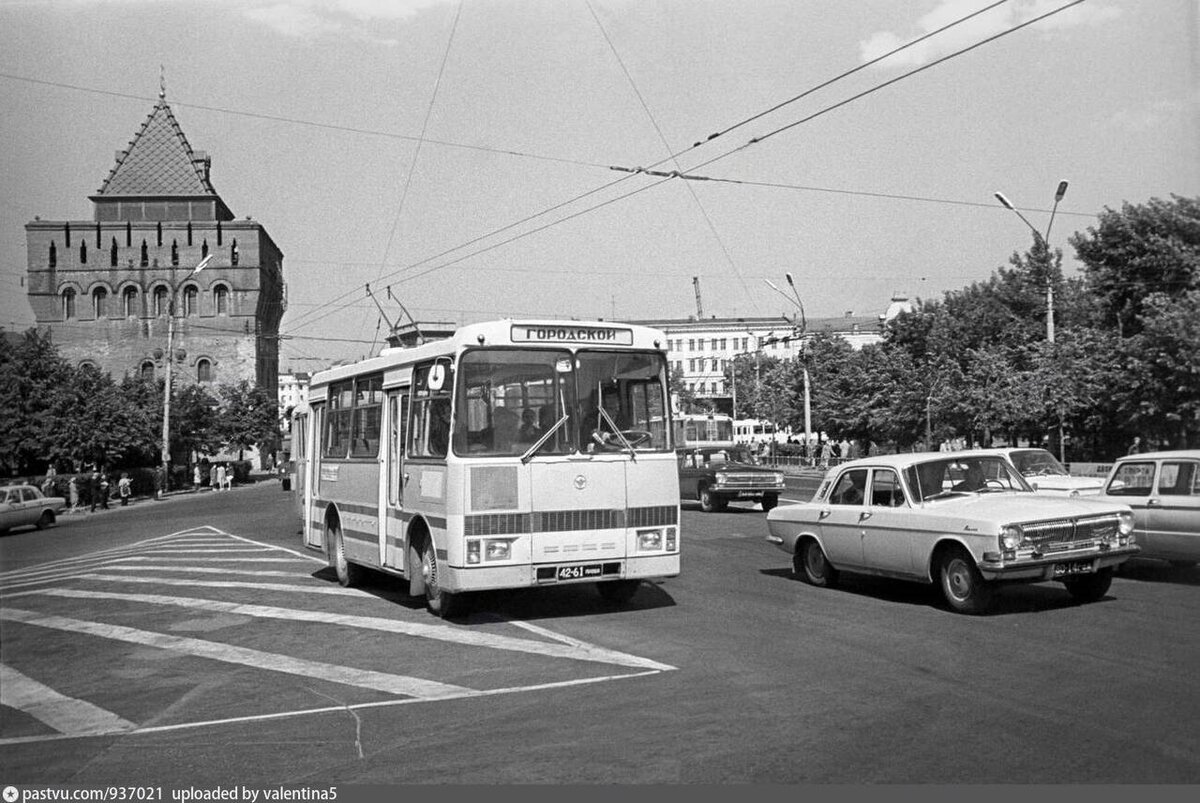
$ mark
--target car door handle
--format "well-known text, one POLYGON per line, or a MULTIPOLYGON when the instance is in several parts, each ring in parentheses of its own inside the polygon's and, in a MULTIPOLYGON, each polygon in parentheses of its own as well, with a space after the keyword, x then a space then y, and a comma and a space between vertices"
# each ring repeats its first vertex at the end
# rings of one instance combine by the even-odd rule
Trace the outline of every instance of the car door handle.
POLYGON ((831 510, 827 509, 820 511, 818 519, 821 520, 831 515, 831 510))
POLYGON ((1147 507, 1161 507, 1162 501, 1158 499, 1150 499, 1147 503, 1147 507))
POLYGON ((860 513, 859 522, 864 521, 870 518, 873 514, 869 511, 865 511, 860 513))

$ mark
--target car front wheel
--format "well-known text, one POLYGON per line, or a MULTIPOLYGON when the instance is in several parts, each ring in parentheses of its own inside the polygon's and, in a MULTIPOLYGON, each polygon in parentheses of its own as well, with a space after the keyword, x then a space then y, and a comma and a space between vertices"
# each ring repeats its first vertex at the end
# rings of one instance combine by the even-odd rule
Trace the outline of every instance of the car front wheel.
POLYGON ((1109 589, 1113 578, 1113 568, 1104 568, 1092 574, 1063 582, 1067 590, 1076 601, 1084 603, 1097 601, 1103 598, 1109 589))
POLYGON ((761 501, 761 505, 764 512, 769 511, 777 506, 778 502, 778 494, 764 494, 761 501))
POLYGON ((945 554, 939 566, 939 576, 942 593, 951 610, 961 613, 975 615, 986 613, 992 605, 994 589, 988 585, 976 567, 974 559, 964 549, 955 549, 945 554))
POLYGON ((699 500, 702 511, 707 512, 719 512, 725 510, 727 504, 725 499, 712 492, 710 488, 706 486, 700 489, 699 500))

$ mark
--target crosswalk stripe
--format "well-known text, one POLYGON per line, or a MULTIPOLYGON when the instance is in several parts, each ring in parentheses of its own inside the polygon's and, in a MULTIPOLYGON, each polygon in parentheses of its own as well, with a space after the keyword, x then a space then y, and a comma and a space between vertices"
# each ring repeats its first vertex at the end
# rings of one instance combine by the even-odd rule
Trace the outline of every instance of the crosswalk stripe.
POLYGON ((396 695, 432 699, 467 696, 477 694, 474 689, 411 677, 308 660, 205 640, 144 631, 117 625, 92 622, 12 608, 0 609, 0 619, 41 627, 143 645, 223 662, 359 687, 396 695))
MULTIPOLYGON (((82 599, 107 599, 175 606, 207 611, 264 618, 336 625, 381 631, 467 645, 535 654, 550 657, 611 664, 660 671, 671 671, 675 667, 645 658, 600 647, 572 639, 568 642, 543 642, 488 633, 455 627, 345 614, 160 595, 89 591, 73 589, 45 589, 35 594, 82 599)), ((310 593, 313 589, 292 588, 310 593)), ((354 593, 352 589, 338 589, 354 593)), ((245 584, 252 589, 256 584, 245 584)), ((119 578, 127 582, 132 578, 119 578)))
POLYGON ((73 736, 84 736, 134 730, 137 725, 89 702, 67 696, 25 675, 8 665, 0 663, 0 704, 22 711, 37 719, 60 733, 73 736))

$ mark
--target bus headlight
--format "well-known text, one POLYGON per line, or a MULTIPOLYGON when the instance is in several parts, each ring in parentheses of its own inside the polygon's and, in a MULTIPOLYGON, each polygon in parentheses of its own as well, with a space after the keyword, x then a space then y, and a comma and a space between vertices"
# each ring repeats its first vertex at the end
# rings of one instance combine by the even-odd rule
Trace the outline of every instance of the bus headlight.
POLYGON ((485 553, 487 561, 502 561, 509 560, 511 556, 511 541, 506 539, 487 539, 485 542, 485 553))
POLYGON ((637 530, 637 545, 638 551, 644 552, 655 551, 661 551, 663 543, 663 535, 661 530, 657 529, 637 530))
POLYGON ((677 531, 675 527, 668 527, 666 531, 666 549, 669 553, 675 551, 677 547, 677 531))
POLYGON ((1008 551, 1016 550, 1020 545, 1023 539, 1023 529, 1018 525, 1006 525, 1001 530, 999 539, 1001 550, 1008 551))
POLYGON ((479 540, 467 540, 467 564, 479 564, 481 560, 480 552, 481 544, 479 540))

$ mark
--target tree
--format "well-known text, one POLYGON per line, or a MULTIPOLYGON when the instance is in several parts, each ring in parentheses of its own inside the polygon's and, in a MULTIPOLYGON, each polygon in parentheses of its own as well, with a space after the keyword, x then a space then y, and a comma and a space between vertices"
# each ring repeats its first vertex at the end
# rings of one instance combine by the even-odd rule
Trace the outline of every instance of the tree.
POLYGON ((56 423, 52 449, 53 455, 106 467, 122 464, 154 450, 155 443, 153 415, 129 398, 107 373, 102 374, 93 367, 86 366, 75 371, 56 397, 54 412, 56 423))
POLYGON ((67 383, 71 369, 58 354, 49 334, 42 334, 34 327, 25 332, 21 340, 13 346, 6 338, 0 337, 0 411, 0 454, 10 470, 27 473, 60 455, 54 453, 52 438, 56 423, 54 412, 57 396, 67 383))
POLYGON ((219 416, 215 432, 227 447, 238 451, 240 461, 244 454, 244 450, 266 444, 273 444, 277 438, 279 424, 277 400, 259 386, 244 380, 234 384, 227 384, 219 387, 220 405, 219 416))
POLYGON ((218 431, 218 411, 219 401, 201 385, 188 385, 180 391, 172 402, 171 437, 173 451, 178 450, 189 455, 216 452, 222 444, 222 435, 218 431))

